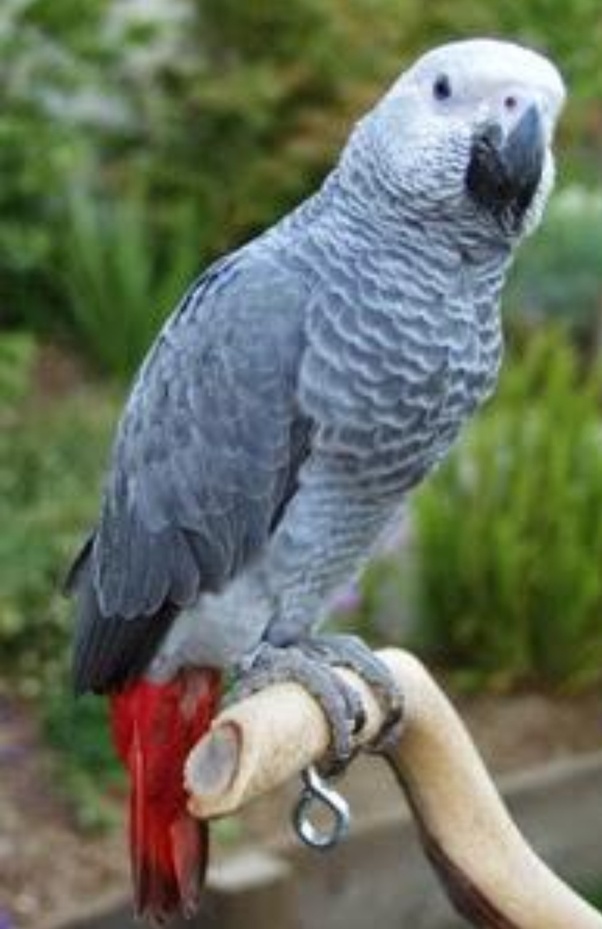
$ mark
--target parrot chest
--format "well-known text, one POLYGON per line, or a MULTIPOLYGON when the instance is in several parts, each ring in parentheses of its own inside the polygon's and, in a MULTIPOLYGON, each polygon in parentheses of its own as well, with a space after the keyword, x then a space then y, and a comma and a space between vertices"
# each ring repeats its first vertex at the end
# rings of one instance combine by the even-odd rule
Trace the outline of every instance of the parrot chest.
POLYGON ((346 460, 348 467, 361 475, 378 474, 384 487, 403 492, 422 478, 445 454, 465 422, 491 392, 498 375, 502 345, 497 301, 487 288, 478 289, 467 275, 460 275, 437 293, 422 295, 417 287, 410 300, 406 289, 390 287, 385 293, 364 294, 364 299, 347 305, 335 296, 329 301, 328 312, 315 312, 310 331, 310 343, 301 377, 302 403, 318 425, 318 441, 322 449, 346 460))

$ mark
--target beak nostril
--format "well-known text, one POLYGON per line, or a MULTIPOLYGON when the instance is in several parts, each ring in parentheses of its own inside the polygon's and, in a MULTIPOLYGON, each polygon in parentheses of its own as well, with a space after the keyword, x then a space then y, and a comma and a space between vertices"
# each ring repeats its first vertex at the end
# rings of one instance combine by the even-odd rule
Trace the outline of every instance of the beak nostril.
POLYGON ((510 95, 505 98, 504 102, 504 106, 507 110, 511 111, 517 108, 518 102, 517 97, 510 95))

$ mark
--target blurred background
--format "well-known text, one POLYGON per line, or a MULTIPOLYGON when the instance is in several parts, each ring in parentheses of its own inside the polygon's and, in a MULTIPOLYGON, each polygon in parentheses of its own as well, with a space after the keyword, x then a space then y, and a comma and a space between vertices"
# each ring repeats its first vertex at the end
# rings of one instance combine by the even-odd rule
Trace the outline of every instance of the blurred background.
MULTIPOLYGON (((130 379, 160 325, 198 269, 267 226, 319 185, 353 123, 417 53, 441 41, 483 33, 522 41, 552 56, 566 76, 571 93, 558 144, 559 179, 543 229, 523 249, 504 299, 508 348, 500 390, 450 460, 416 498, 398 535, 358 589, 340 601, 336 620, 353 624, 372 642, 406 643, 420 651, 475 716, 477 728, 493 699, 516 708, 513 724, 526 743, 513 749, 520 762, 531 761, 533 705, 545 751, 557 751, 558 714, 567 714, 561 750, 579 752, 595 747, 602 733, 598 688, 602 677, 602 22, 599 0, 489 0, 197 0, 1 0, 0 22, 0 925, 38 927, 56 903, 57 892, 27 885, 37 851, 26 848, 27 810, 48 824, 47 848, 59 842, 74 874, 81 846, 104 882, 114 855, 112 825, 122 785, 107 742, 102 700, 71 701, 67 681, 70 610, 59 592, 63 570, 94 514, 114 424, 130 379)), ((39 867, 58 882, 47 856, 39 867)), ((223 843, 238 840, 236 823, 223 843)), ((85 882, 72 895, 92 893, 85 882)))

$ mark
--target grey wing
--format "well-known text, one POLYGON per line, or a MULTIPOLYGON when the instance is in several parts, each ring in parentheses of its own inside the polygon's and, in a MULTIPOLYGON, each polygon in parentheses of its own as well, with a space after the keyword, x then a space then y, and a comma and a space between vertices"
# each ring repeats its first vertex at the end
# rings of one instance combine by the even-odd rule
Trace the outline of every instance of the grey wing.
POLYGON ((78 625, 75 650, 75 688, 101 690, 120 685, 143 671, 179 609, 195 602, 201 592, 217 590, 262 549, 295 489, 297 472, 308 451, 311 425, 296 409, 296 382, 303 342, 303 290, 285 272, 266 262, 233 258, 199 284, 161 334, 137 380, 118 432, 100 520, 96 533, 76 562, 72 582, 78 596, 78 625))

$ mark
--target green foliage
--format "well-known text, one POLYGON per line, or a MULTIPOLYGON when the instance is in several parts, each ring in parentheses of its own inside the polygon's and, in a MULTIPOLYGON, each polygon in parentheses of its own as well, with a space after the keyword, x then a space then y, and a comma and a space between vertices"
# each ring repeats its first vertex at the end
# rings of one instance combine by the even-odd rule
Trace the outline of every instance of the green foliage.
POLYGON ((57 753, 57 764, 60 776, 60 790, 72 813, 79 828, 90 831, 102 830, 114 823, 117 809, 110 799, 112 794, 123 793, 125 781, 124 773, 111 744, 107 701, 95 696, 73 697, 66 673, 47 694, 40 708, 45 735, 57 753))
POLYGON ((420 636, 426 648, 454 667, 476 671, 501 684, 533 677, 568 686, 586 685, 602 678, 602 574, 599 567, 602 562, 602 434, 600 416, 600 376, 582 377, 570 348, 556 335, 540 334, 527 349, 525 357, 507 366, 501 389, 492 406, 476 422, 457 451, 418 497, 416 511, 421 619, 420 636))
POLYGON ((79 143, 84 135, 99 144, 99 129, 83 119, 80 125, 74 118, 77 106, 99 83, 100 49, 94 51, 85 36, 99 35, 98 27, 107 7, 105 0, 91 0, 75 15, 75 4, 53 4, 46 0, 7 0, 0 6, 0 173, 3 180, 0 190, 0 296, 3 317, 9 321, 41 323, 48 308, 43 274, 52 262, 54 218, 60 187, 58 180, 76 162, 79 143))
POLYGON ((192 211, 181 208, 175 233, 160 252, 152 235, 150 219, 151 205, 146 194, 131 191, 121 199, 105 200, 95 197, 90 186, 74 185, 69 189, 64 226, 59 238, 58 281, 64 287, 73 333, 90 357, 103 368, 122 378, 129 378, 136 370, 168 311, 172 309, 197 268, 198 258, 196 225, 192 211))
POLYGON ((114 402, 96 392, 83 392, 60 406, 46 403, 43 398, 35 396, 4 414, 0 434, 0 562, 2 566, 2 585, 0 589, 0 670, 6 674, 13 674, 23 692, 30 695, 41 693, 54 682, 63 664, 70 632, 70 607, 60 592, 62 578, 85 527, 93 518, 97 507, 100 472, 107 455, 109 434, 114 414, 114 402))
POLYGON ((31 369, 35 350, 35 343, 33 337, 26 333, 0 333, 0 426, 2 426, 5 416, 9 415, 9 408, 16 402, 23 398, 29 386, 31 369))
POLYGON ((385 0, 353 0, 348 4, 323 5, 315 0, 263 1, 257 4, 184 0, 160 18, 131 20, 106 0, 93 0, 80 27, 74 6, 24 0, 0 13, 0 52, 6 79, 0 94, 0 164, 4 181, 0 204, 0 301, 8 321, 38 328, 74 327, 81 344, 111 372, 131 369, 159 315, 167 311, 184 284, 174 287, 177 269, 188 274, 198 266, 264 227, 319 181, 362 98, 371 98, 391 46, 393 11, 385 0), (86 181, 85 194, 73 189, 92 161, 95 184, 86 181), (366 16, 375 17, 369 44, 360 44, 366 16), (106 351, 97 336, 99 326, 105 329, 106 351), (124 317, 125 300, 133 295, 133 304, 124 317), (145 292, 150 281, 157 298, 145 292))
POLYGON ((321 3, 316 0, 293 0, 285 4, 272 0, 251 4, 238 0, 192 0, 188 4, 189 18, 179 39, 179 54, 164 59, 143 84, 130 84, 140 138, 145 140, 146 156, 137 163, 146 172, 158 203, 190 197, 203 218, 201 249, 209 257, 259 230, 315 186, 332 161, 333 153, 348 128, 350 116, 395 70, 386 68, 393 55, 394 20, 406 3, 397 4, 397 11, 382 0, 321 3), (371 23, 369 37, 363 45, 360 37, 367 21, 371 23))
MULTIPOLYGON (((109 742, 104 701, 97 699, 74 699, 69 682, 68 669, 73 607, 60 592, 65 571, 97 509, 99 486, 117 405, 115 397, 96 388, 86 388, 59 404, 40 396, 29 384, 25 392, 23 370, 18 362, 18 390, 10 390, 15 401, 0 410, 0 563, 3 567, 0 594, 0 675, 10 680, 21 695, 29 697, 39 706, 50 740, 60 751, 59 783, 81 827, 94 828, 106 825, 112 813, 100 790, 120 782, 109 742)), ((17 359, 21 353, 30 361, 30 343, 10 339, 17 359)), ((0 359, 5 343, 0 342, 0 359)), ((0 383, 4 371, 0 362, 0 383)))
POLYGON ((511 318, 532 325, 550 320, 566 328, 573 339, 588 352, 599 351, 602 345, 602 195, 600 191, 574 187, 557 193, 550 202, 542 228, 521 250, 504 297, 504 304, 509 308, 511 318))
MULTIPOLYGON (((112 320, 110 357, 100 356, 98 340, 81 316, 99 318, 97 294, 89 299, 97 304, 87 312, 79 292, 81 266, 57 279, 56 272, 75 230, 72 179, 85 170, 92 148, 95 182, 87 190, 95 220, 86 224, 87 233, 129 222, 132 211, 145 223, 152 281, 171 298, 174 266, 188 268, 192 250, 196 267, 257 232, 315 187, 331 163, 354 118, 365 109, 416 52, 438 41, 476 32, 503 35, 536 44, 557 57, 572 83, 572 105, 565 133, 572 152, 586 152, 599 177, 599 159, 590 157, 602 137, 596 93, 601 87, 593 37, 602 29, 596 0, 585 0, 560 7, 549 0, 530 4, 440 0, 427 5, 417 0, 272 0, 180 0, 133 13, 109 0, 55 3, 50 0, 6 0, 0 11, 0 165, 3 181, 0 197, 0 301, 4 318, 21 327, 76 327, 79 337, 108 369, 125 370, 148 337, 147 316, 137 311, 131 316, 143 330, 139 337, 126 332, 123 351, 116 344, 121 325, 125 274, 108 273, 106 290, 120 287, 112 320), (170 255, 165 268, 155 258, 170 255)), ((148 319, 168 309, 150 300, 148 319)), ((88 238, 88 250, 105 250, 88 238)), ((127 255, 135 266, 140 254, 127 255)))

